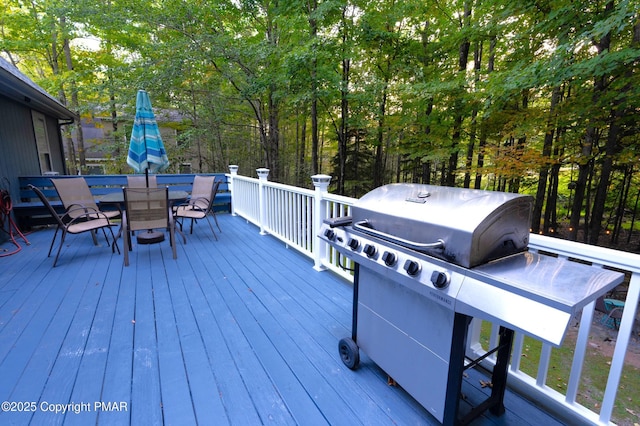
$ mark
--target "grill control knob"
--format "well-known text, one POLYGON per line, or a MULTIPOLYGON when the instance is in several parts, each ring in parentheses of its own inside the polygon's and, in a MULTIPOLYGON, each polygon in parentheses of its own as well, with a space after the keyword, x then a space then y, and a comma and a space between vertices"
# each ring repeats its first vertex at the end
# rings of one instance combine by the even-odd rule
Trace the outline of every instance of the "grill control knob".
POLYGON ((419 274, 421 270, 421 266, 418 262, 410 260, 407 260, 404 265, 404 268, 408 275, 413 276, 415 276, 419 274))
POLYGON ((363 250, 367 257, 372 258, 376 255, 377 252, 376 247, 370 244, 365 244, 363 250))
POLYGON ((326 229, 324 233, 325 237, 329 240, 332 241, 335 239, 335 235, 336 235, 334 231, 330 229, 326 229))
POLYGON ((450 279, 449 275, 445 272, 438 271, 434 271, 431 276, 431 281, 436 288, 441 289, 447 287, 450 281, 450 279))
POLYGON ((357 250, 360 245, 359 241, 357 239, 351 238, 350 238, 348 242, 348 245, 353 251, 357 250))
POLYGON ((391 252, 385 251, 382 256, 382 259, 387 266, 392 266, 396 263, 397 259, 395 254, 391 252))

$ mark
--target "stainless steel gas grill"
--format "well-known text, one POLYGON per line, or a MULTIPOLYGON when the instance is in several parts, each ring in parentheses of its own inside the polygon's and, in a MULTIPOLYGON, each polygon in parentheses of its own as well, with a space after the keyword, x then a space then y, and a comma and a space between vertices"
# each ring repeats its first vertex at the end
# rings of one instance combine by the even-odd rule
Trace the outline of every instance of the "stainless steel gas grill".
POLYGON ((521 331, 555 345, 560 345, 572 316, 583 307, 621 282, 623 274, 544 255, 527 252, 532 201, 531 197, 506 193, 412 184, 396 184, 380 187, 363 196, 352 208, 352 216, 325 220, 319 236, 355 263, 352 336, 339 341, 339 351, 343 362, 351 369, 358 367, 360 349, 443 424, 466 424, 487 409, 498 415, 504 412, 503 400, 514 329, 521 331), (501 325, 498 346, 488 352, 497 354, 490 397, 459 419, 459 398, 464 370, 476 365, 480 360, 465 360, 467 328, 473 317, 489 320, 501 325))

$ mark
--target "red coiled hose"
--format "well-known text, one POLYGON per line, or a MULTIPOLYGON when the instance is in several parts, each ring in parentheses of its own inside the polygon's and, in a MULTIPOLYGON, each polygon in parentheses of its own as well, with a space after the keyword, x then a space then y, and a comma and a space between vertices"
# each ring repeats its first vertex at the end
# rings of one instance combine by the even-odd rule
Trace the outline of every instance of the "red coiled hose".
MULTIPOLYGON (((30 245, 30 243, 14 222, 11 216, 12 206, 12 202, 9 191, 8 189, 0 188, 0 229, 8 234, 12 243, 18 248, 12 252, 0 253, 0 257, 5 257, 19 252, 22 248, 15 238, 14 231, 24 240, 27 245, 30 245), (5 222, 9 223, 8 227, 9 231, 5 230, 5 222)), ((7 183, 8 188, 8 181, 5 177, 4 179, 7 183)))

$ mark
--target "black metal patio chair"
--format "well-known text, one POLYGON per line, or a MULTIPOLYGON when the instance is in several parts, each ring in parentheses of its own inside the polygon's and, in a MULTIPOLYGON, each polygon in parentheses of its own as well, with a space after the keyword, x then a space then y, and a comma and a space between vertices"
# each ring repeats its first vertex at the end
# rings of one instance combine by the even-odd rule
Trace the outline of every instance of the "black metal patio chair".
POLYGON ((195 176, 191 196, 188 202, 174 206, 173 211, 174 217, 182 229, 184 219, 191 219, 190 229, 190 233, 193 234, 193 226, 194 222, 200 219, 206 219, 213 234, 215 239, 218 240, 216 233, 209 219, 210 214, 214 219, 217 227, 220 232, 222 232, 213 208, 215 199, 221 181, 216 181, 214 176, 199 176, 195 176))
POLYGON ((75 234, 90 232, 94 238, 94 242, 97 246, 97 241, 92 233, 100 229, 102 230, 108 245, 111 245, 112 253, 116 250, 120 253, 115 236, 111 227, 114 225, 104 213, 92 208, 84 206, 80 206, 69 209, 64 215, 59 215, 52 206, 49 201, 39 188, 29 184, 30 189, 35 193, 56 221, 57 227, 53 237, 47 257, 50 256, 58 233, 61 229, 62 233, 60 243, 54 260, 53 267, 56 266, 62 246, 68 233, 75 234), (105 228, 108 228, 113 240, 110 244, 105 228))
MULTIPOLYGON (((131 236, 133 231, 165 229, 169 231, 170 243, 172 250, 173 258, 177 259, 177 254, 175 240, 175 224, 170 210, 169 201, 168 188, 127 188, 123 188, 125 207, 123 214, 123 235, 125 242, 124 265, 129 266, 129 259, 128 252, 132 250, 132 245, 131 236)), ((183 241, 186 245, 186 239, 180 230, 178 229, 183 238, 183 241)), ((161 239, 156 242, 163 241, 161 239)))

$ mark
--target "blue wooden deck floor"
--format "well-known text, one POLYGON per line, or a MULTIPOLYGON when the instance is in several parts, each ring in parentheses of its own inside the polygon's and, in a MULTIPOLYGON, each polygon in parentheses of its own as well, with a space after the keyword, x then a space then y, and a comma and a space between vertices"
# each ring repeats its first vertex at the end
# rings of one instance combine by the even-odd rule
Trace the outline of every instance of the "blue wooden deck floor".
MULTIPOLYGON (((88 235, 69 236, 56 268, 51 267, 53 259, 46 257, 53 229, 39 230, 27 235, 32 243, 13 256, 0 258, 0 401, 4 401, 0 415, 0 424, 65 424, 204 425, 315 424, 427 425, 439 423, 399 387, 388 387, 386 374, 363 354, 360 366, 355 372, 344 367, 337 353, 338 339, 350 335, 352 299, 351 286, 329 272, 314 272, 311 261, 272 237, 259 235, 257 228, 238 217, 218 215, 223 231, 215 243, 206 224, 198 224, 185 245, 178 241, 178 259, 173 261, 168 243, 134 247, 130 267, 123 267, 123 255, 113 255, 102 239, 96 248, 88 235)), ((475 421, 473 425, 550 425, 559 423, 527 402, 508 392, 505 401, 508 412, 500 418, 489 414, 475 421)), ((480 391, 478 372, 471 372, 463 391, 470 401, 480 391)), ((0 247, 12 251, 14 246, 5 242, 0 247)))

